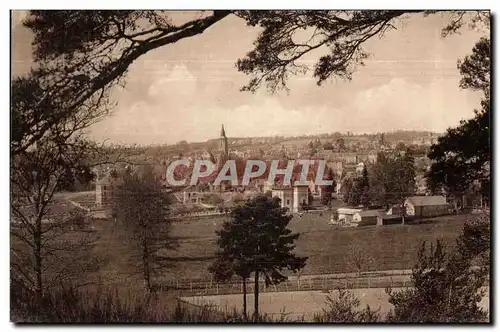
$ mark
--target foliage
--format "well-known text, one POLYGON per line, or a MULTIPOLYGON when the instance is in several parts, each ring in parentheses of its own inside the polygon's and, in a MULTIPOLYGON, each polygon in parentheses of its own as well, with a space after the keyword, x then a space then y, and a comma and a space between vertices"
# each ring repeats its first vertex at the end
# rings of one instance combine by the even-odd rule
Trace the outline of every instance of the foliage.
POLYGON ((336 187, 336 183, 335 176, 332 169, 330 168, 329 167, 325 180, 333 181, 331 185, 326 185, 322 187, 321 196, 321 203, 324 205, 329 205, 333 197, 331 196, 335 193, 336 187))
POLYGON ((489 38, 482 37, 474 46, 471 55, 467 55, 464 59, 458 62, 458 67, 462 76, 460 83, 460 87, 464 89, 480 90, 484 92, 485 96, 489 97, 490 89, 491 56, 491 44, 489 38))
POLYGON ((339 289, 335 292, 329 293, 326 297, 327 308, 323 309, 323 313, 315 316, 314 321, 318 323, 372 323, 382 321, 378 310, 373 310, 368 306, 361 310, 359 309, 360 305, 360 301, 349 290, 339 289))
POLYGON ((377 162, 370 166, 369 188, 370 203, 374 206, 389 206, 395 204, 402 205, 407 197, 415 194, 415 170, 413 153, 409 148, 404 151, 393 155, 385 153, 379 153, 377 157, 377 162))
POLYGON ((481 102, 481 110, 475 110, 474 118, 461 121, 458 127, 448 129, 445 135, 439 138, 437 143, 432 146, 428 156, 433 162, 429 171, 426 175, 431 190, 435 192, 445 191, 448 195, 459 197, 472 190, 472 188, 477 182, 480 186, 480 194, 489 200, 490 180, 490 151, 491 147, 490 138, 490 100, 489 96, 490 72, 490 58, 491 52, 489 39, 483 38, 473 47, 473 54, 465 58, 459 65, 462 78, 459 86, 463 88, 483 91, 485 96, 481 102))
MULTIPOLYGON (((250 82, 242 89, 254 91, 263 83, 272 91, 285 87, 288 76, 303 73, 310 68, 296 62, 316 50, 326 51, 315 63, 313 74, 319 85, 331 77, 350 79, 356 66, 362 65, 368 54, 362 47, 369 39, 382 37, 387 31, 393 28, 396 21, 418 11, 384 10, 336 11, 332 10, 254 11, 203 11, 192 19, 176 25, 167 11, 141 10, 50 11, 33 10, 24 23, 34 35, 34 57, 37 62, 44 63, 44 70, 52 72, 61 94, 72 95, 74 100, 68 105, 66 114, 71 115, 76 107, 90 98, 106 93, 112 85, 123 82, 123 78, 130 65, 140 57, 151 51, 203 33, 207 29, 233 13, 243 19, 250 26, 262 28, 254 44, 254 49, 237 62, 238 70, 251 76, 250 82), (310 37, 303 41, 296 35, 304 31, 312 31, 310 37)), ((452 17, 453 32, 457 30, 466 19, 463 14, 458 18, 452 17)), ((54 118, 38 129, 42 134, 58 120, 54 118)), ((489 13, 482 13, 484 22, 489 18, 489 13)), ((437 11, 419 11, 426 14, 433 14, 437 11)))
POLYGON ((221 229, 216 232, 218 237, 217 242, 219 248, 217 264, 212 266, 211 270, 218 278, 227 279, 233 272, 244 278, 253 272, 255 280, 255 316, 259 317, 258 310, 259 276, 263 276, 266 285, 277 284, 287 280, 286 276, 282 273, 283 268, 295 272, 301 270, 305 265, 307 257, 298 257, 293 252, 295 247, 294 243, 298 238, 300 234, 295 234, 287 227, 292 217, 287 212, 285 208, 281 208, 279 198, 270 198, 264 195, 260 195, 235 208, 231 211, 231 219, 224 222, 221 229))
POLYGON ((19 245, 11 246, 12 261, 11 266, 13 273, 28 287, 34 290, 39 296, 50 287, 59 282, 81 276, 81 270, 86 271, 95 269, 94 261, 87 259, 96 238, 92 235, 83 236, 74 241, 69 238, 68 211, 64 211, 64 202, 55 199, 55 195, 61 188, 64 182, 64 174, 69 169, 77 169, 84 157, 94 152, 95 145, 78 136, 63 141, 55 132, 53 136, 47 136, 37 141, 36 149, 19 153, 11 157, 10 192, 11 219, 12 223, 10 229, 11 239, 16 240, 19 245))
POLYGON ((348 196, 347 203, 352 206, 358 206, 361 204, 360 201, 361 196, 363 193, 363 189, 361 186, 362 184, 359 178, 354 178, 352 181, 352 186, 348 194, 348 196))
POLYGON ((199 323, 245 321, 241 314, 234 312, 224 312, 207 305, 200 307, 188 306, 171 297, 159 296, 153 293, 140 294, 115 288, 102 288, 98 286, 98 290, 80 290, 70 286, 65 286, 53 291, 45 295, 40 305, 33 301, 33 295, 22 291, 18 286, 11 290, 11 320, 17 323, 151 323, 199 323))
POLYGON ((112 207, 113 212, 118 222, 118 226, 123 232, 130 245, 132 258, 140 262, 138 270, 142 273, 147 289, 151 291, 153 284, 153 278, 161 272, 164 268, 169 266, 166 250, 174 248, 174 243, 169 235, 170 229, 170 221, 167 214, 168 201, 166 195, 162 190, 161 185, 150 167, 145 166, 140 174, 136 172, 124 175, 121 183, 114 189, 112 207))
POLYGON ((362 270, 367 270, 367 266, 372 266, 374 260, 372 256, 372 253, 366 250, 366 246, 363 246, 362 243, 354 242, 349 245, 348 253, 350 262, 356 270, 359 276, 362 270))
POLYGON ((366 164, 363 168, 361 177, 360 182, 361 194, 359 198, 359 203, 365 207, 367 207, 371 205, 369 193, 370 188, 369 183, 369 178, 367 169, 366 164))
POLYGON ((223 203, 225 201, 220 197, 221 196, 214 193, 211 193, 204 195, 202 199, 204 203, 210 204, 213 205, 218 205, 223 203))
POLYGON ((439 239, 434 247, 431 243, 430 251, 426 250, 426 242, 422 243, 418 257, 418 261, 413 270, 412 277, 414 288, 393 292, 389 289, 389 302, 395 306, 394 313, 390 315, 389 320, 401 322, 472 322, 483 321, 487 319, 487 315, 478 305, 484 294, 483 287, 487 279, 489 271, 489 261, 475 259, 484 255, 489 255, 490 247, 490 237, 489 220, 485 218, 470 224, 466 224, 462 234, 457 241, 457 248, 447 254, 444 246, 439 239))

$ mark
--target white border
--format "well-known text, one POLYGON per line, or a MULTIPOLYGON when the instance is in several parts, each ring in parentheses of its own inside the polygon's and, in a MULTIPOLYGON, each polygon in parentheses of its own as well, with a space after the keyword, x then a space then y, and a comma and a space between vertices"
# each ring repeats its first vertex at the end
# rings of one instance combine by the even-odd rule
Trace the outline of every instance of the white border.
MULTIPOLYGON (((460 1, 437 1, 433 0, 407 1, 380 1, 374 2, 354 0, 341 2, 323 1, 305 1, 291 0, 269 1, 257 0, 240 2, 228 1, 212 1, 208 2, 198 1, 167 2, 158 0, 154 1, 127 2, 121 1, 103 3, 103 0, 90 0, 77 2, 64 0, 38 2, 31 0, 18 0, 11 3, 11 7, 6 6, 7 2, 2 2, 1 19, 2 36, 10 36, 10 14, 8 9, 135 9, 201 9, 223 9, 227 8, 236 9, 322 9, 326 8, 345 9, 446 9, 492 9, 494 13, 498 13, 496 9, 499 2, 490 0, 460 1)), ((1 206, 5 231, 1 234, 6 238, 2 244, 4 252, 0 257, 0 266, 2 266, 1 280, 2 298, 0 311, 1 315, 2 331, 15 329, 10 322, 9 306, 9 270, 8 266, 9 256, 9 212, 9 194, 8 190, 9 182, 9 162, 1 162, 1 188, 5 188, 1 206)), ((10 52, 9 47, 4 47, 1 53, 2 58, 1 75, 2 76, 0 93, 2 97, 2 105, 6 105, 1 114, 2 135, 1 154, 5 156, 9 154, 8 142, 9 138, 9 91, 10 85, 7 79, 10 75, 10 52)), ((472 326, 450 326, 455 330, 470 330, 472 326)), ((498 155, 500 142, 496 141, 494 155, 498 155)), ((498 305, 496 303, 494 314, 498 320, 498 305)), ((498 298, 498 287, 495 287, 494 299, 498 298)), ((294 329, 305 330, 310 327, 298 326, 294 329)), ((495 197, 494 206, 498 206, 499 197, 495 197)), ((495 235, 497 235, 500 227, 495 225, 495 235)), ((166 328, 175 330, 179 327, 165 326, 166 328)), ((68 327, 60 327, 62 331, 71 329, 68 327)), ((30 330, 35 327, 25 327, 24 330, 30 330)), ((123 329, 124 326, 115 326, 114 328, 123 329)), ((216 330, 219 327, 204 327, 216 330)), ((496 118, 494 127, 495 129, 498 121, 496 118)), ((498 44, 494 33, 495 38, 494 45, 498 44)), ((147 329, 146 325, 139 329, 147 329)), ((495 53, 494 61, 498 59, 495 53)), ((495 97, 497 91, 495 83, 495 97)), ((368 328, 375 330, 375 326, 368 328)), ((389 327, 382 327, 383 331, 389 327)), ((408 327, 409 330, 417 327, 408 327)), ((238 326, 230 329, 236 330, 238 326)), ((3 45, 8 45, 6 41, 3 45)))

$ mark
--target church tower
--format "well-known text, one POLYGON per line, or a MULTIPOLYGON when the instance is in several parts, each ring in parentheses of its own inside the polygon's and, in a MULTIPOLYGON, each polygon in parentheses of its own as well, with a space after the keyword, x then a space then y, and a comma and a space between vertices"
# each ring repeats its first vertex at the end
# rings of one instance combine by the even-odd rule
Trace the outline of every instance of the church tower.
POLYGON ((228 156, 228 140, 225 133, 224 127, 222 124, 222 127, 220 135, 220 150, 223 155, 223 156, 225 160, 228 156))

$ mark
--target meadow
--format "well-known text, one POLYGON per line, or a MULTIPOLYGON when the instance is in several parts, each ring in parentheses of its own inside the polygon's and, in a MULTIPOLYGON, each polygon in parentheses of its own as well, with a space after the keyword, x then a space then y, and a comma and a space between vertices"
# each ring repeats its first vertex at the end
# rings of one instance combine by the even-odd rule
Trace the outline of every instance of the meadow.
MULTIPOLYGON (((307 264, 301 275, 311 275, 356 272, 355 260, 361 261, 361 271, 405 270, 413 268, 418 250, 423 241, 434 242, 441 238, 448 247, 453 247, 465 221, 474 217, 470 215, 447 216, 426 220, 418 224, 403 225, 371 226, 356 228, 342 228, 328 224, 330 216, 325 213, 321 216, 312 213, 293 217, 290 226, 292 230, 300 233, 296 248, 297 253, 308 257, 307 264)), ((170 250, 166 253, 171 263, 171 267, 165 269, 161 276, 162 280, 209 280, 211 277, 207 269, 214 258, 216 250, 216 231, 227 217, 204 217, 202 218, 177 221, 173 223, 171 235, 177 242, 178 246, 176 250, 170 250)), ((126 273, 128 268, 127 254, 129 250, 129 245, 121 241, 111 220, 98 220, 95 225, 100 238, 95 249, 108 263, 101 270, 107 274, 126 273)))

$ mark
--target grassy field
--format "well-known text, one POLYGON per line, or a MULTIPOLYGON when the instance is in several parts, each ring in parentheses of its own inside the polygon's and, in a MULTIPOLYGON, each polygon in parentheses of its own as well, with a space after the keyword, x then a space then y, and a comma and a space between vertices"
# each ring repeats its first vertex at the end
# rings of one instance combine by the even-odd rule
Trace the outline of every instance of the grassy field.
MULTIPOLYGON (((412 269, 418 249, 422 241, 436 241, 439 237, 449 246, 453 246, 466 220, 474 217, 466 215, 450 216, 431 219, 422 224, 412 225, 373 226, 358 228, 344 228, 328 225, 329 215, 306 214, 301 217, 295 217, 291 222, 291 228, 296 232, 301 233, 296 249, 298 253, 309 257, 307 265, 302 274, 307 275, 358 271, 353 263, 356 255, 363 255, 362 271, 374 271, 400 269, 412 269)), ((214 217, 180 221, 173 224, 172 235, 178 242, 178 249, 167 252, 172 264, 162 275, 165 280, 211 279, 207 269, 214 257, 216 246, 215 230, 222 224, 224 217, 214 217)), ((121 242, 110 222, 102 219, 96 226, 101 237, 96 250, 108 262, 102 272, 114 274, 127 270, 130 264, 127 260, 128 244, 121 242)))
MULTIPOLYGON (((440 237, 449 246, 454 246, 456 237, 461 233, 464 222, 475 217, 471 215, 446 216, 428 220, 423 223, 410 225, 372 226, 357 228, 342 228, 328 224, 330 214, 309 213, 302 216, 295 216, 290 225, 293 231, 301 233, 296 249, 299 254, 309 257, 302 275, 326 274, 358 271, 354 263, 358 255, 362 257, 362 271, 373 271, 411 269, 414 264, 418 248, 423 241, 433 242, 440 237)), ((202 217, 204 218, 181 220, 173 223, 171 235, 178 241, 178 249, 166 252, 172 265, 161 274, 161 279, 167 280, 210 279, 210 275, 207 269, 214 258, 216 247, 216 232, 226 217, 202 217)), ((120 231, 111 220, 96 220, 94 226, 99 239, 93 253, 103 261, 99 275, 106 280, 116 280, 118 284, 122 281, 140 280, 140 275, 130 280, 130 273, 135 265, 129 261, 130 244, 120 237, 120 231)))

